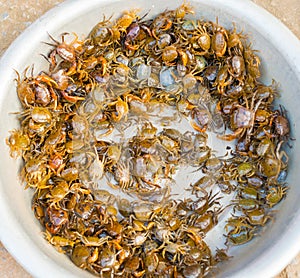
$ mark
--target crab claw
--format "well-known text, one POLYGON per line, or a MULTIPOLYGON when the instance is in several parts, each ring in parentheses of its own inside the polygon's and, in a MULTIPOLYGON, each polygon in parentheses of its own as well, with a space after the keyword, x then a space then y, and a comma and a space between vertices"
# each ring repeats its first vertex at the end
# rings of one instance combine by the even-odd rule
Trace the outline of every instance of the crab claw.
POLYGON ((76 103, 78 101, 86 99, 83 97, 75 96, 71 96, 64 91, 61 91, 62 96, 68 101, 72 103, 76 103))
POLYGON ((237 129, 231 134, 217 135, 218 138, 226 141, 231 141, 235 139, 243 132, 244 128, 239 128, 237 129))
POLYGON ((194 130, 199 131, 197 132, 202 132, 202 133, 206 131, 207 127, 207 125, 205 125, 202 129, 194 120, 190 120, 190 124, 194 130))
POLYGON ((46 75, 40 75, 36 77, 35 82, 38 86, 39 82, 43 82, 47 84, 47 85, 51 87, 53 84, 56 87, 58 87, 58 85, 56 81, 50 77, 46 75))

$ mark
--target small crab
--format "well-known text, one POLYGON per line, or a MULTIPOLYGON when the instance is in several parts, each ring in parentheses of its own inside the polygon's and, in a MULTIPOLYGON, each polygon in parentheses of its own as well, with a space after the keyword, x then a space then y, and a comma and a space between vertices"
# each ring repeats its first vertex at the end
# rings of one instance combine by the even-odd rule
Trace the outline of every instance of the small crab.
POLYGON ((72 75, 77 72, 76 71, 77 63, 77 59, 76 52, 80 52, 83 42, 78 40, 78 35, 74 34, 75 37, 72 42, 68 43, 66 43, 64 37, 69 34, 64 32, 61 36, 61 42, 60 42, 56 40, 49 34, 50 39, 55 43, 53 44, 49 43, 45 43, 47 44, 54 47, 54 49, 50 52, 49 56, 50 60, 50 72, 51 72, 55 69, 57 65, 57 61, 56 56, 57 55, 62 59, 65 61, 70 63, 71 65, 67 70, 66 75, 68 76, 72 75))

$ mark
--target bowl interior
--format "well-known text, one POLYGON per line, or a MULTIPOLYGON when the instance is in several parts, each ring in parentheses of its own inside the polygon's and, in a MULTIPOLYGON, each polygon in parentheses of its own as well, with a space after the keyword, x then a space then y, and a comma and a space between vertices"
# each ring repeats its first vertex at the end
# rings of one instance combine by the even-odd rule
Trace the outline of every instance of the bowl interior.
MULTIPOLYGON (((35 220, 31 207, 31 190, 24 191, 17 174, 20 166, 20 160, 16 161, 10 158, 8 148, 5 144, 5 139, 8 135, 8 131, 18 126, 16 115, 10 113, 19 111, 20 107, 15 90, 15 76, 14 69, 21 72, 28 66, 33 65, 36 73, 48 66, 46 62, 39 53, 46 53, 48 48, 42 41, 49 41, 47 32, 57 39, 62 32, 75 32, 83 39, 95 24, 102 20, 103 14, 117 16, 123 11, 132 8, 140 8, 142 14, 149 11, 148 17, 153 16, 167 8, 171 9, 180 6, 181 1, 173 1, 145 0, 139 1, 127 0, 125 9, 122 1, 118 0, 110 1, 101 1, 91 0, 88 4, 81 1, 67 1, 45 15, 28 29, 17 39, 4 56, 0 65, 0 79, 1 83, 0 106, 1 123, 0 136, 1 140, 0 149, 1 156, 0 179, 0 198, 1 220, 0 235, 1 239, 8 249, 28 271, 37 277, 93 277, 92 275, 75 267, 65 255, 59 253, 43 239, 40 224, 35 220)), ((232 29, 232 21, 236 23, 238 30, 242 30, 249 35, 249 39, 253 44, 253 48, 258 49, 262 62, 263 83, 270 84, 274 78, 279 84, 281 97, 279 101, 288 111, 288 116, 291 123, 292 137, 300 138, 297 124, 300 120, 300 101, 298 94, 300 81, 299 50, 299 42, 290 34, 288 30, 267 13, 248 1, 229 1, 213 0, 209 1, 199 0, 190 2, 195 10, 195 17, 215 21, 217 17, 220 24, 232 29), (289 43, 283 39, 281 43, 277 36, 289 39, 289 43)), ((290 187, 286 200, 277 207, 277 213, 273 223, 264 228, 260 236, 248 243, 238 248, 233 248, 230 252, 235 258, 223 264, 222 269, 216 271, 217 277, 270 277, 279 272, 300 249, 300 233, 296 233, 300 225, 300 216, 298 202, 300 194, 300 187, 296 186, 299 176, 296 166, 300 164, 299 157, 295 154, 300 153, 299 145, 297 140, 292 143, 293 147, 290 151, 290 161, 288 183, 290 187)), ((215 228, 207 236, 207 242, 222 241, 222 230, 215 228)))

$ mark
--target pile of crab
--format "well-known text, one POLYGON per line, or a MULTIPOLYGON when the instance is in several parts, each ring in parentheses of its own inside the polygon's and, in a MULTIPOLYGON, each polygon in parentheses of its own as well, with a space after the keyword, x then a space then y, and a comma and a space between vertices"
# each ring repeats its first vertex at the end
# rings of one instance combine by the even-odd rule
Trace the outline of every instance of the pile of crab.
POLYGON ((65 41, 68 34, 63 34, 60 42, 51 37, 51 51, 45 56, 50 67, 36 75, 25 73, 17 78, 17 93, 23 108, 19 114, 20 128, 12 131, 7 141, 13 156, 21 156, 24 162, 21 173, 25 186, 33 189, 32 209, 44 229, 46 239, 60 251, 68 255, 74 264, 101 277, 203 277, 219 262, 229 259, 225 248, 212 251, 204 238, 217 225, 220 214, 226 210, 232 210, 224 228, 226 246, 245 244, 273 217, 272 207, 281 201, 285 194, 288 157, 282 148, 289 139, 289 124, 283 107, 276 110, 273 102, 277 95, 275 84, 267 86, 260 82, 260 59, 247 42, 246 36, 234 29, 227 29, 214 22, 185 18, 186 14, 194 14, 189 4, 183 4, 175 10, 168 10, 151 19, 140 18, 135 11, 126 12, 114 21, 105 18, 94 27, 87 38, 81 41, 75 34, 73 41, 65 41), (233 147, 220 157, 207 142, 212 134, 221 141, 234 141, 233 147), (176 183, 176 173, 183 167, 188 167, 200 175, 196 182, 176 183), (190 192, 187 198, 172 194, 174 187, 190 192), (230 206, 221 205, 222 195, 233 195, 230 206), (177 128, 181 122, 187 130, 177 128))

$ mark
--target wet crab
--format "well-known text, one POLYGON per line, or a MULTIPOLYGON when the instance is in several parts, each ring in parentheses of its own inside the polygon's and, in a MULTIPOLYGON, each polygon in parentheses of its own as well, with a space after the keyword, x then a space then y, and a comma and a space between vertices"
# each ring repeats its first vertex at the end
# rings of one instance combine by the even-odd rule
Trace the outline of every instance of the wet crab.
POLYGON ((75 70, 77 65, 76 56, 76 51, 80 51, 83 43, 82 41, 79 41, 77 36, 75 33, 75 37, 72 42, 68 43, 66 43, 64 37, 69 34, 68 33, 64 33, 61 37, 61 42, 56 41, 49 33, 50 38, 55 44, 46 43, 48 44, 55 47, 54 50, 51 51, 49 55, 50 61, 50 71, 51 71, 55 69, 57 65, 56 56, 57 55, 65 61, 71 63, 71 67, 67 68, 67 75, 72 75, 72 74, 77 71, 75 70))

